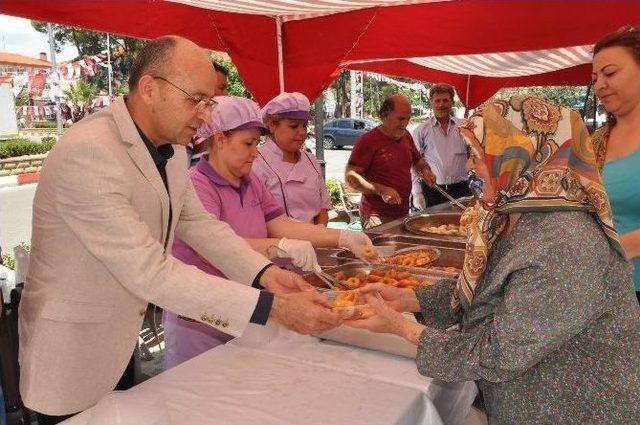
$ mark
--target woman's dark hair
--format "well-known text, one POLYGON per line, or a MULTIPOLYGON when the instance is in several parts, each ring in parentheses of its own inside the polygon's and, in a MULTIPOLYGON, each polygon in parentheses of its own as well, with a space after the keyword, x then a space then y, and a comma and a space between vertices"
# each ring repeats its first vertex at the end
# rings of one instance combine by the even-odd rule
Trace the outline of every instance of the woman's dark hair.
MULTIPOLYGON (((640 27, 624 26, 616 31, 606 35, 602 38, 594 45, 593 52, 594 55, 604 49, 612 47, 623 47, 630 53, 639 66, 640 64, 640 27)), ((607 124, 612 128, 616 123, 616 119, 614 115, 610 113, 607 113, 607 124)))
POLYGON ((593 49, 593 53, 594 55, 606 48, 615 47, 624 47, 629 51, 639 65, 640 65, 640 27, 626 26, 614 32, 606 35, 596 43, 593 49))

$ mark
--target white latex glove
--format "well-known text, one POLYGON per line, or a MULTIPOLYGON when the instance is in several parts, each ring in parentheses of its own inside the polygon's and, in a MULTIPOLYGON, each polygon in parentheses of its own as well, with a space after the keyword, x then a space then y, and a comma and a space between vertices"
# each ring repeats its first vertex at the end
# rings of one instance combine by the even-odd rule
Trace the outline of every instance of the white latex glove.
POLYGON ((320 271, 321 269, 318 263, 315 251, 311 243, 307 241, 282 238, 278 244, 278 248, 285 252, 279 253, 279 257, 291 258, 294 265, 306 271, 320 271))
POLYGON ((412 207, 420 211, 426 209, 426 200, 423 193, 419 192, 417 193, 413 193, 411 199, 412 197, 412 207))
POLYGON ((368 236, 364 233, 347 230, 341 230, 339 238, 339 247, 348 249, 357 257, 366 261, 371 261, 377 259, 379 255, 368 236))

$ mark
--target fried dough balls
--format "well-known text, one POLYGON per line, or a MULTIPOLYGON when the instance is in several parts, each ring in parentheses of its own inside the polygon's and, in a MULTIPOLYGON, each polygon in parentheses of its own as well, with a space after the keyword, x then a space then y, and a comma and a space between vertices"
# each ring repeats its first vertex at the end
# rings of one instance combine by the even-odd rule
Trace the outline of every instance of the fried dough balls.
POLYGON ((392 268, 386 268, 382 269, 374 269, 368 273, 359 273, 354 276, 349 277, 343 272, 339 272, 335 274, 335 278, 338 279, 345 288, 351 290, 362 287, 369 283, 380 282, 392 286, 404 288, 422 286, 426 286, 432 283, 428 280, 420 280, 409 272, 396 270, 392 268))

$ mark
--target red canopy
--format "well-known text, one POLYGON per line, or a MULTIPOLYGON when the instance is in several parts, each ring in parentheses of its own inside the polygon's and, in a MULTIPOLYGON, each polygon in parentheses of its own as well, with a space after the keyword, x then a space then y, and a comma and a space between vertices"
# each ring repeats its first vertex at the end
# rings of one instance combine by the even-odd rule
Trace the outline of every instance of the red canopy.
POLYGON ((44 2, 37 0, 1 0, 1 13, 84 28, 151 39, 164 34, 180 34, 207 48, 225 51, 230 55, 245 83, 261 104, 282 91, 300 91, 313 99, 327 86, 342 68, 359 69, 435 82, 448 82, 456 86, 460 98, 470 107, 475 107, 501 87, 535 85, 581 85, 589 83, 590 74, 589 57, 571 53, 570 49, 586 48, 603 35, 626 24, 640 25, 640 0, 600 1, 488 1, 472 0, 444 1, 353 0, 327 2, 323 0, 283 0, 264 2, 248 0, 60 0, 44 2), (519 62, 534 61, 537 65, 529 68, 526 63, 510 76, 503 76, 513 66, 495 54, 519 62))

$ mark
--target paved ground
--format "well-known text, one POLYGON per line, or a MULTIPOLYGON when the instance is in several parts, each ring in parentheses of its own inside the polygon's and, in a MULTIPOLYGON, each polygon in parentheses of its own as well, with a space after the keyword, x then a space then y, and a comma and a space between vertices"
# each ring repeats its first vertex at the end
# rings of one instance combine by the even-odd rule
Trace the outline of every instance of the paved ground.
POLYGON ((0 188, 0 197, 1 201, 0 210, 0 245, 4 252, 12 253, 12 248, 22 242, 30 243, 31 233, 32 204, 37 184, 28 184, 26 185, 0 188))
POLYGON ((344 173, 347 162, 351 153, 351 147, 348 147, 341 150, 325 150, 325 170, 326 180, 334 179, 344 181, 344 173))
POLYGON ((163 330, 161 325, 162 321, 162 316, 161 309, 157 308, 155 311, 155 324, 153 324, 157 330, 156 334, 152 331, 149 323, 145 322, 140 333, 139 343, 144 344, 144 348, 138 350, 139 360, 136 370, 136 379, 137 383, 144 381, 160 373, 164 370, 164 366, 163 362, 164 358, 164 337, 163 330))

